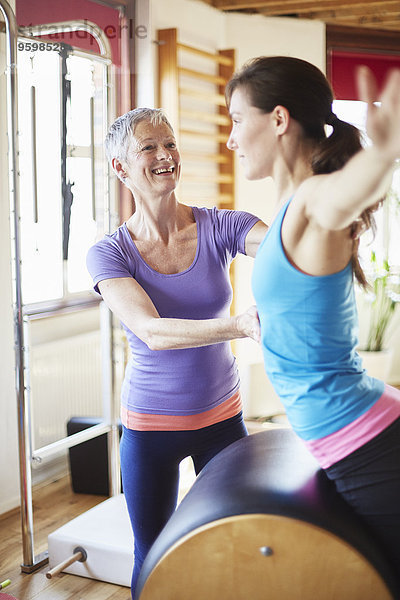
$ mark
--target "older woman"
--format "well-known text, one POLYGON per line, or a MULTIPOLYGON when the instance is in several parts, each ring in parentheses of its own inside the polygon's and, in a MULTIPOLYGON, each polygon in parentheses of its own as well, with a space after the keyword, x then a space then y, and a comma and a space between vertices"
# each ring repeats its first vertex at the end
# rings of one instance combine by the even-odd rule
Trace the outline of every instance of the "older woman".
POLYGON ((152 543, 176 507, 180 460, 191 455, 197 473, 221 448, 246 435, 242 414, 238 373, 228 340, 249 336, 259 341, 258 317, 254 307, 236 317, 229 317, 232 292, 228 274, 229 265, 237 252, 254 256, 267 227, 256 217, 244 212, 191 207, 178 202, 175 193, 180 174, 180 158, 171 125, 159 109, 135 109, 117 119, 110 129, 106 141, 106 152, 114 171, 131 191, 135 202, 135 212, 114 234, 107 236, 88 251, 88 266, 96 289, 123 324, 131 350, 131 358, 127 367, 122 392, 122 419, 121 462, 123 486, 134 533, 135 555, 132 588, 133 593, 141 565, 152 543))
POLYGON ((298 58, 278 57, 258 57, 245 65, 228 84, 227 97, 233 125, 228 147, 238 154, 247 178, 253 180, 271 176, 275 180, 279 199, 274 220, 258 251, 253 274, 253 290, 260 316, 265 368, 286 409, 288 417, 295 431, 318 460, 341 494, 361 517, 384 549, 396 572, 400 573, 400 391, 366 374, 356 350, 358 326, 353 277, 366 284, 358 259, 358 234, 371 223, 371 215, 390 183, 395 160, 400 157, 400 70, 391 73, 381 98, 381 108, 373 105, 377 97, 374 79, 367 69, 360 69, 358 79, 362 97, 368 104, 367 131, 374 145, 362 150, 359 130, 340 119, 332 112, 333 93, 325 76, 314 66, 298 58), (332 127, 331 135, 326 135, 325 124, 332 127))

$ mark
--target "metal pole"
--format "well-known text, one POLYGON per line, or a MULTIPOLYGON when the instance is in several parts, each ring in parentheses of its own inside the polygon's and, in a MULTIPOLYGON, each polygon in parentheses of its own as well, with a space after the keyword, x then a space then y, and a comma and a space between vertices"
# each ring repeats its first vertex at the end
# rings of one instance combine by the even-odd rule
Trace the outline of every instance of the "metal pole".
MULTIPOLYGON (((102 349, 103 361, 103 396, 104 416, 111 425, 111 430, 108 434, 108 449, 109 463, 108 467, 109 481, 109 494, 113 496, 120 494, 121 490, 119 443, 119 399, 116 398, 115 377, 116 350, 113 315, 103 301, 100 306, 101 312, 102 349)), ((112 64, 108 64, 103 73, 103 83, 104 105, 106 109, 106 125, 104 133, 104 138, 107 133, 109 124, 115 117, 115 109, 114 105, 115 95, 115 75, 112 64)), ((104 202, 104 228, 106 233, 111 233, 115 224, 115 207, 111 207, 110 172, 105 172, 106 182, 106 192, 104 202)))
POLYGON ((24 332, 22 306, 20 256, 19 205, 19 200, 17 120, 17 66, 16 61, 17 49, 16 44, 17 28, 15 16, 10 6, 5 0, 0 0, 0 9, 4 16, 6 27, 6 56, 7 104, 9 181, 10 211, 10 220, 12 247, 13 269, 13 305, 15 348, 15 374, 18 417, 21 511, 23 542, 23 558, 25 564, 33 564, 33 526, 31 489, 30 452, 27 410, 25 399, 24 361, 24 332))
POLYGON ((106 422, 110 423, 111 429, 108 435, 108 457, 109 493, 113 496, 120 493, 120 475, 119 452, 119 432, 115 396, 115 349, 113 325, 113 315, 103 301, 100 306, 102 357, 103 391, 103 416, 106 422))
POLYGON ((107 423, 100 423, 84 430, 61 439, 33 451, 32 456, 33 460, 38 463, 42 463, 46 459, 55 455, 65 450, 104 434, 110 432, 110 425, 107 423))

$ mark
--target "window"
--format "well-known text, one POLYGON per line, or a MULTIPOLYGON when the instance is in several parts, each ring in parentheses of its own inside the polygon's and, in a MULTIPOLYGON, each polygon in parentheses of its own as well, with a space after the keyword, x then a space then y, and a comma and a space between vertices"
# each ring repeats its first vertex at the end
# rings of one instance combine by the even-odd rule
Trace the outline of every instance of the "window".
MULTIPOLYGON (((392 54, 346 50, 332 50, 329 57, 329 75, 335 94, 338 99, 334 101, 333 110, 340 118, 353 124, 363 131, 366 144, 370 143, 365 132, 367 111, 365 103, 358 101, 355 80, 355 70, 358 64, 365 64, 371 68, 377 79, 378 85, 382 85, 390 69, 395 66, 400 68, 400 54, 392 54)), ((360 250, 361 263, 367 268, 370 261, 371 251, 374 250, 379 262, 387 257, 391 265, 400 265, 400 224, 398 218, 393 218, 400 210, 400 169, 397 169, 393 177, 391 198, 375 214, 377 229, 375 239, 372 239, 371 231, 361 237, 360 250)))
POLYGON ((107 191, 106 177, 107 168, 103 154, 103 145, 107 123, 107 103, 104 91, 104 61, 60 43, 42 44, 45 49, 32 51, 38 45, 21 39, 18 45, 19 143, 20 151, 22 292, 24 304, 70 299, 74 295, 91 289, 91 282, 85 266, 85 259, 88 248, 104 234, 104 201, 107 191))

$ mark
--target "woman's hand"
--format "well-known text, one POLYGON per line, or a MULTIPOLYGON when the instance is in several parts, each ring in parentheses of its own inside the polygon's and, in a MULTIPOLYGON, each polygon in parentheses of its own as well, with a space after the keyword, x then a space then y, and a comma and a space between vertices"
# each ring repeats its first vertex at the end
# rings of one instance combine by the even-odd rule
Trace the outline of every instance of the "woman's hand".
POLYGON ((360 66, 357 71, 357 79, 359 98, 368 104, 367 122, 366 125, 367 133, 374 145, 382 151, 387 158, 394 160, 400 157, 400 69, 395 69, 390 72, 385 85, 379 99, 381 103, 380 107, 373 103, 378 100, 377 84, 376 80, 369 68, 365 66, 360 66))
POLYGON ((259 343, 261 339, 260 324, 259 318, 256 306, 252 305, 247 311, 236 317, 237 321, 237 326, 241 337, 248 337, 259 343))

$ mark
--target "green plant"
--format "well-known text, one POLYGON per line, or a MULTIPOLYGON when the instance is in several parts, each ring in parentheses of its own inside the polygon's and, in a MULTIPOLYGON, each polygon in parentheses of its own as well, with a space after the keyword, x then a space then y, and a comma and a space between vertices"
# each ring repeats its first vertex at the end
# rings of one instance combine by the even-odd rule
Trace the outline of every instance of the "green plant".
POLYGON ((378 263, 375 252, 372 250, 370 263, 371 269, 371 274, 370 278, 372 291, 369 295, 371 302, 371 308, 369 329, 367 342, 365 350, 370 351, 381 351, 384 347, 384 340, 389 325, 394 315, 397 306, 400 301, 400 279, 398 270, 390 266, 388 260, 384 259, 381 263, 378 263))

